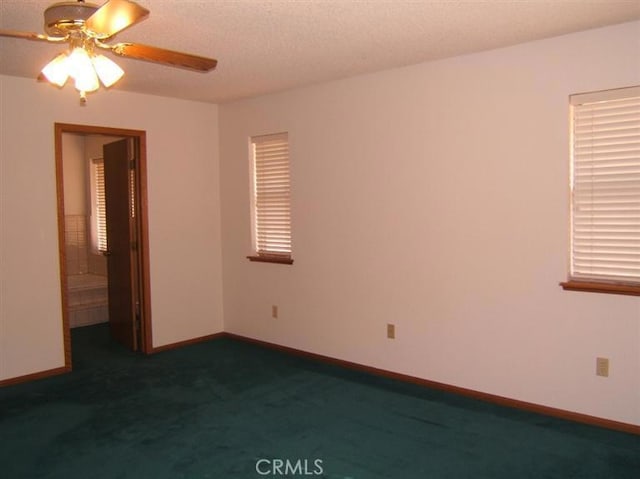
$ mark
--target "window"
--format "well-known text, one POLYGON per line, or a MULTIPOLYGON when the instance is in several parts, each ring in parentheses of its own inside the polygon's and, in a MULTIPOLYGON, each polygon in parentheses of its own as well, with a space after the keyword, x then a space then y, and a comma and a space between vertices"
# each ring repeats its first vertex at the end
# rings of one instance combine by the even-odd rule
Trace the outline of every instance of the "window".
POLYGON ((570 272, 569 281, 561 284, 567 289, 640 295, 640 86, 593 93, 570 96, 571 126, 571 233, 570 272))
POLYGON ((255 255, 247 257, 253 261, 262 261, 292 264, 291 251, 291 202, 288 133, 251 137, 252 204, 253 244, 255 255))
POLYGON ((107 248, 106 213, 105 196, 104 165, 104 160, 101 158, 92 160, 90 165, 91 183, 91 202, 92 208, 91 229, 92 247, 95 252, 105 252, 107 248))

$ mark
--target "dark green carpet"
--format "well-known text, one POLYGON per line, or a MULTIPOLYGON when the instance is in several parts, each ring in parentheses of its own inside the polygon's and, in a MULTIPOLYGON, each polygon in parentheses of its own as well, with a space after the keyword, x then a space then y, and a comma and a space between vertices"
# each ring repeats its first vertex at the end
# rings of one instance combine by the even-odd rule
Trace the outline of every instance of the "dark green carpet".
POLYGON ((73 330, 74 373, 0 389, 0 478, 25 478, 221 478, 310 477, 367 479, 562 478, 640 478, 640 437, 587 426, 497 406, 449 394, 312 362, 230 339, 221 339, 147 357, 130 353, 110 342, 104 325, 73 330))

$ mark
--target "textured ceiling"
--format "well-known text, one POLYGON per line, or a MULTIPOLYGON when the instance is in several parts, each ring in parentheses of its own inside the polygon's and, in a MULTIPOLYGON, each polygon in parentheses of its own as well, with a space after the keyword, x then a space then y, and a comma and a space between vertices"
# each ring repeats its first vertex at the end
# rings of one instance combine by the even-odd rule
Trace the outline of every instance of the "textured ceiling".
MULTIPOLYGON (((248 0, 138 0, 152 12, 147 19, 119 34, 115 40, 140 43, 217 58, 219 62, 216 70, 202 74, 129 59, 115 58, 127 74, 114 88, 150 94, 218 103, 354 75, 499 47, 617 23, 640 19, 640 0, 248 0)), ((62 46, 9 38, 0 38, 0 74, 35 78, 42 67, 61 50, 62 46)), ((43 10, 53 2, 46 0, 0 0, 0 29, 43 32, 43 10)))

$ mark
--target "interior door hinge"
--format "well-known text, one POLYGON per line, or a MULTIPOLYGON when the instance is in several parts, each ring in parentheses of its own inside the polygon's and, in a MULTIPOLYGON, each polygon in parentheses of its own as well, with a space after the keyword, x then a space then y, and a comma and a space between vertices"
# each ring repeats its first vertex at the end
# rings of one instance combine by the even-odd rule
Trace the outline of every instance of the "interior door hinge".
POLYGON ((136 162, 135 158, 129 161, 129 167, 131 170, 135 170, 136 168, 136 162))

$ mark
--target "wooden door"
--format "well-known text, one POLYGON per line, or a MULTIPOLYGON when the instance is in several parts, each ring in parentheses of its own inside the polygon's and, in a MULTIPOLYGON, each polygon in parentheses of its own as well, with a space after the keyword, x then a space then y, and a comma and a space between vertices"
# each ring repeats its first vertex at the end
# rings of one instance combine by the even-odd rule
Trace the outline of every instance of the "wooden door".
POLYGON ((135 352, 138 348, 136 312, 137 308, 137 292, 135 237, 135 224, 133 199, 135 195, 132 189, 136 183, 131 180, 131 169, 135 162, 135 147, 133 139, 123 139, 103 146, 107 240, 108 291, 110 331, 113 338, 135 352))

